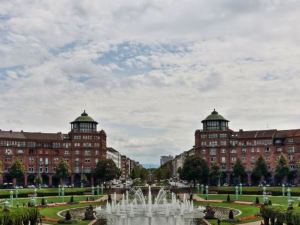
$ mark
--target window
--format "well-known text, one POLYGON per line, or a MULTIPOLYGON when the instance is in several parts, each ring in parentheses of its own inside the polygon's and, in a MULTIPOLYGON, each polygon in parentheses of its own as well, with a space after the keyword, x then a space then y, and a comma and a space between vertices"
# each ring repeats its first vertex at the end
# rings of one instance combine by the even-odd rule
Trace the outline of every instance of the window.
POLYGON ((289 143, 293 143, 294 141, 294 139, 292 138, 288 138, 287 141, 289 143))
POLYGON ((75 135, 74 138, 76 140, 80 140, 81 138, 81 136, 77 135, 75 135))
POLYGON ((244 157, 241 157, 241 159, 243 162, 246 161, 246 157, 242 156, 244 157))
POLYGON ((91 162, 90 158, 85 158, 85 163, 90 163, 91 162))
POLYGON ((207 136, 205 134, 201 134, 201 138, 206 138, 207 136))
POLYGON ((226 157, 221 157, 221 161, 222 163, 226 163, 226 157))
POLYGON ((20 149, 18 149, 17 152, 19 154, 23 154, 24 152, 24 150, 20 149))
POLYGON ((295 151, 295 147, 294 146, 290 146, 289 148, 288 146, 288 153, 294 153, 295 151))
POLYGON ((202 149, 202 153, 205 154, 206 152, 206 150, 204 149, 202 149))
POLYGON ((209 144, 209 146, 213 147, 217 146, 218 142, 216 141, 210 141, 209 144))
POLYGON ((69 155, 69 151, 67 150, 65 150, 64 153, 65 155, 69 155))
POLYGON ((218 134, 210 134, 209 133, 208 138, 218 138, 218 134))
POLYGON ((94 143, 94 147, 100 147, 100 143, 94 143))
POLYGON ((99 151, 97 150, 95 150, 95 155, 99 155, 99 151))
POLYGON ((227 142, 225 141, 221 141, 220 144, 222 146, 226 146, 227 142))
POLYGON ((231 157, 231 162, 235 162, 236 161, 236 157, 231 157))
POLYGON ((236 149, 231 149, 230 153, 236 153, 236 149))
POLYGON ((74 147, 80 147, 80 143, 76 142, 74 143, 74 147))
POLYGON ((242 153, 246 153, 247 151, 246 147, 245 149, 244 147, 242 150, 242 153))
POLYGON ((34 173, 34 167, 33 166, 29 166, 28 170, 29 172, 30 173, 34 173))
POLYGON ((210 149, 210 155, 216 155, 216 149, 210 149))
POLYGON ((5 149, 5 154, 7 155, 11 155, 12 154, 12 150, 10 149, 5 149))
POLYGON ((216 157, 211 157, 210 160, 211 158, 211 162, 215 162, 216 161, 216 157))
POLYGON ((221 133, 220 136, 220 138, 227 138, 227 134, 221 133))
POLYGON ((78 155, 80 154, 80 151, 79 150, 75 150, 75 154, 78 155))
POLYGON ((221 149, 221 153, 225 154, 226 153, 226 149, 221 149))
POLYGON ((53 148, 60 148, 60 143, 56 143, 55 141, 52 145, 53 148))
POLYGON ((201 146, 206 146, 206 142, 204 140, 202 143, 201 141, 201 146))
POLYGON ((83 147, 92 147, 92 144, 90 143, 83 143, 83 147))
POLYGON ((85 150, 85 154, 86 156, 90 156, 91 155, 91 151, 89 150, 85 150))
POLYGON ((49 161, 48 162, 48 158, 45 158, 45 165, 48 165, 49 161))

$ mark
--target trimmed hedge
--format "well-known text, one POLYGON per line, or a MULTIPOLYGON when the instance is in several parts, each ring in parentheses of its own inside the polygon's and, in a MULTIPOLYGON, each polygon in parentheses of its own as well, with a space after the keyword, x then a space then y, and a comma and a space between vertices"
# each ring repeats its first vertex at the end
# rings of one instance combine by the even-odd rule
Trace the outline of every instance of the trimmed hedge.
MULTIPOLYGON (((84 193, 89 192, 91 192, 91 188, 82 188, 84 189, 78 188, 65 188, 64 194, 66 195, 64 196, 79 195, 84 195, 84 193)), ((49 188, 45 189, 37 189, 37 196, 40 197, 53 196, 57 196, 58 194, 58 188, 49 188)), ((34 189, 18 189, 18 197, 21 198, 27 197, 34 194, 34 189)), ((7 189, 5 190, 0 190, 0 198, 9 198, 10 196, 10 191, 13 190, 15 196, 15 189, 7 189)))

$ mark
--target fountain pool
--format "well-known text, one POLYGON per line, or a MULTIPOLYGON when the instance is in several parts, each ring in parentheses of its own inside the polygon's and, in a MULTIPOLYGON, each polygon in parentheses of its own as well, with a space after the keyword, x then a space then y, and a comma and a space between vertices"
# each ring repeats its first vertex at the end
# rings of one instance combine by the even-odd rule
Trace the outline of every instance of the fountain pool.
POLYGON ((121 201, 117 202, 115 193, 110 204, 108 202, 105 208, 100 206, 95 209, 97 218, 102 218, 106 219, 108 225, 191 225, 195 219, 203 218, 205 207, 194 207, 193 202, 188 200, 184 194, 182 201, 178 200, 175 194, 171 192, 171 199, 167 199, 167 191, 161 188, 156 198, 152 199, 151 187, 149 187, 147 198, 142 192, 141 189, 132 190, 123 195, 121 201))

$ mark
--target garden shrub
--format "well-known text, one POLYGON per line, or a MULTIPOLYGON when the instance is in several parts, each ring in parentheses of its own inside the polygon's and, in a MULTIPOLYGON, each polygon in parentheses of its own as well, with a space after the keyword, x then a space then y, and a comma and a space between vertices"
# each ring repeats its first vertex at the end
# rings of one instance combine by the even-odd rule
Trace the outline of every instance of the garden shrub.
POLYGON ((229 193, 227 196, 227 201, 226 199, 227 202, 231 202, 231 199, 229 193))
POLYGON ((256 197, 255 202, 256 206, 257 205, 261 202, 259 202, 259 197, 256 197))
POLYGON ((234 218, 234 215, 232 209, 231 211, 230 209, 228 218, 231 220, 235 219, 234 218))
POLYGON ((70 211, 69 210, 66 212, 65 219, 66 221, 70 221, 72 218, 70 211))

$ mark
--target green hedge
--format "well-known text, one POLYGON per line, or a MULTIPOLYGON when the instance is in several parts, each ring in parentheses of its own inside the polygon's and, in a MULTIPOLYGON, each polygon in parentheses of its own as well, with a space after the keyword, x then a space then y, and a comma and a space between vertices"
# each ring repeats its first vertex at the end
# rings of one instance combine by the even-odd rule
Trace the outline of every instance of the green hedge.
MULTIPOLYGON (((219 194, 235 194, 235 187, 232 186, 228 187, 219 187, 211 186, 213 187, 209 187, 209 192, 215 192, 219 194)), ((263 191, 263 188, 261 187, 243 187, 243 194, 254 195, 261 195, 263 191)), ((282 194, 282 188, 280 187, 267 187, 266 190, 267 193, 270 194, 274 196, 281 196, 282 194)), ((291 194, 294 196, 300 196, 300 188, 298 187, 291 187, 291 194)), ((287 192, 287 188, 285 188, 285 192, 287 192)))
MULTIPOLYGON (((51 196, 57 196, 58 194, 58 188, 45 188, 40 189, 37 189, 37 195, 38 197, 51 196)), ((66 196, 71 195, 82 195, 87 192, 91 192, 91 188, 65 188, 65 190, 64 192, 66 196)), ((27 197, 34 194, 34 189, 18 189, 18 197, 27 197)), ((5 190, 0 190, 0 198, 9 198, 10 196, 10 191, 12 191, 7 189, 5 190)), ((13 189, 14 195, 15 197, 15 189, 13 189)))

